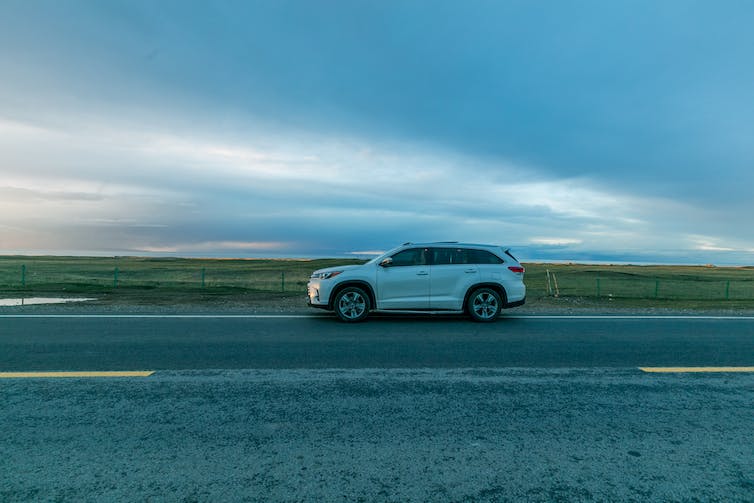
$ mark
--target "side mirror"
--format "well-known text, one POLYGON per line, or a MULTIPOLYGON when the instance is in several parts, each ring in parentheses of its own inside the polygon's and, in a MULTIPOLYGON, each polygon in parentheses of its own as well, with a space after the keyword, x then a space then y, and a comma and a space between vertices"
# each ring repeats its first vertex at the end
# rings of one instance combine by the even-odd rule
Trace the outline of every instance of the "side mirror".
POLYGON ((392 264, 393 260, 390 256, 382 261, 381 261, 379 265, 382 267, 390 267, 392 264))

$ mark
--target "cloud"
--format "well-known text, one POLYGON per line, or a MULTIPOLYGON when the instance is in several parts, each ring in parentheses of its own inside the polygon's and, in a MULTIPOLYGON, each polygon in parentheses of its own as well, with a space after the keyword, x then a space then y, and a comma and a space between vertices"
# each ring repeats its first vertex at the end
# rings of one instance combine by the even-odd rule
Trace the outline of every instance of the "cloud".
MULTIPOLYGON (((701 251, 724 252, 741 252, 752 251, 750 245, 744 245, 737 243, 737 247, 723 246, 719 243, 724 240, 718 237, 714 237, 697 235, 691 235, 687 237, 693 244, 693 249, 701 251)), ((729 239, 728 243, 732 243, 729 239)))
POLYGON ((0 199, 6 203, 25 204, 37 204, 45 202, 58 201, 99 201, 103 199, 102 194, 83 192, 77 192, 60 190, 54 191, 38 190, 8 186, 0 186, 0 199))
POLYGON ((584 257, 649 253, 680 258, 691 252, 710 256, 754 249, 741 235, 754 208, 748 189, 754 182, 750 90, 753 86, 751 7, 741 4, 725 9, 700 4, 641 2, 630 6, 596 2, 540 7, 516 3, 395 2, 364 5, 230 2, 176 5, 135 0, 123 3, 29 5, 20 1, 0 6, 0 224, 4 230, 0 248, 26 249, 151 250, 155 253, 205 252, 214 245, 220 254, 273 253, 272 249, 226 243, 278 243, 282 254, 340 254, 355 250, 384 249, 402 241, 454 240, 499 242, 519 246, 531 253, 565 253, 584 257))
POLYGON ((583 243, 583 240, 579 239, 568 238, 546 237, 537 237, 530 240, 531 243, 537 245, 555 246, 558 247, 572 245, 578 245, 583 243))
MULTIPOLYGON (((619 244, 636 248, 657 237, 645 235, 650 217, 645 209, 681 212, 683 206, 671 201, 653 200, 606 189, 588 179, 545 179, 534 169, 507 161, 478 159, 450 151, 352 137, 336 138, 308 133, 297 136, 257 136, 243 143, 214 138, 201 130, 180 134, 168 130, 145 133, 116 124, 99 128, 96 140, 89 131, 72 128, 64 131, 50 130, 26 140, 27 162, 33 165, 64 165, 66 170, 50 178, 43 171, 30 174, 23 162, 7 170, 7 178, 21 187, 0 188, 7 195, 0 206, 17 226, 59 228, 58 232, 83 237, 95 226, 129 231, 108 236, 107 248, 168 253, 261 253, 344 253, 369 245, 381 250, 402 241, 447 240, 484 241, 604 249, 619 244), (99 176, 88 157, 80 157, 83 148, 102 166, 99 176), (573 227, 573 237, 541 237, 558 235, 563 226, 573 227), (54 143, 55 159, 47 159, 45 145, 54 143)), ((104 245, 101 234, 87 248, 104 245)), ((43 248, 55 247, 54 232, 43 248)))
POLYGON ((213 254, 230 252, 255 253, 262 252, 285 253, 290 247, 291 243, 281 242, 244 242, 222 241, 220 242, 205 242, 178 244, 171 246, 159 246, 153 247, 149 246, 137 247, 135 251, 151 253, 163 253, 178 254, 183 253, 194 254, 198 252, 213 253, 213 254))
POLYGON ((345 253, 348 255, 364 256, 377 256, 383 254, 387 250, 366 250, 364 251, 353 251, 345 253))

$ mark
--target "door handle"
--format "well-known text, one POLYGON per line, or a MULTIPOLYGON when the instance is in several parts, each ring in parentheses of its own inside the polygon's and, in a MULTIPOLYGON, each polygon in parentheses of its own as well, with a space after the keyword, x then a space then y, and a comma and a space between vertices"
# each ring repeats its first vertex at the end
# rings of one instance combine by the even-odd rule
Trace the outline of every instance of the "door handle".
POLYGON ((476 269, 470 268, 471 269, 467 269, 466 268, 465 273, 476 273, 477 271, 476 269))
POLYGON ((420 271, 416 273, 418 274, 417 275, 421 276, 425 276, 429 274, 427 271, 420 271))

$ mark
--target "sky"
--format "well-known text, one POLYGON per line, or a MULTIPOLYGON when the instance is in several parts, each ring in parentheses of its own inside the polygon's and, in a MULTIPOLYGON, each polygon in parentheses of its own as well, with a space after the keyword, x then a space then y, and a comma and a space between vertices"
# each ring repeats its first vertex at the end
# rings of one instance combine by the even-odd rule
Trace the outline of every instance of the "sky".
POLYGON ((505 244, 523 260, 754 264, 754 29, 754 3, 747 1, 417 1, 343 1, 1 0, 0 5, 0 253, 270 257, 364 256, 405 242, 454 241, 505 244))

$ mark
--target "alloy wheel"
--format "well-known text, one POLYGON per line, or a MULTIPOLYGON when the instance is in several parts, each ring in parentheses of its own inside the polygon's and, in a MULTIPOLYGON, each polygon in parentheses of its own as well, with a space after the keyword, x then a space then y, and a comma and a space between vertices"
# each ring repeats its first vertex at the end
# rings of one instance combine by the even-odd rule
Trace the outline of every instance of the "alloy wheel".
POLYGON ((495 319, 494 318, 498 315, 500 308, 499 298, 490 291, 484 290, 476 294, 473 299, 471 307, 476 318, 483 321, 495 319))
POLYGON ((362 316, 367 308, 367 301, 359 292, 352 290, 343 294, 340 298, 338 304, 338 310, 342 317, 349 320, 357 320, 362 316))

